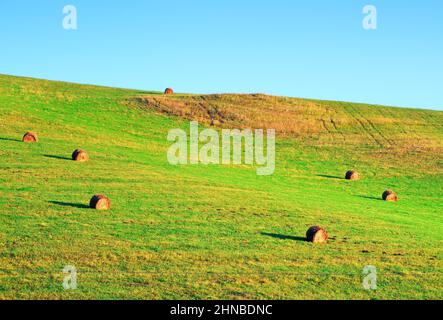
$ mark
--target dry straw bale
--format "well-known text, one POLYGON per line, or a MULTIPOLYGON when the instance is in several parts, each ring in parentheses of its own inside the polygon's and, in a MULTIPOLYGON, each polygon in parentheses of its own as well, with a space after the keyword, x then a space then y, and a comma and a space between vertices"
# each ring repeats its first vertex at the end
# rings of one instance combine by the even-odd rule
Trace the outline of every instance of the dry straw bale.
POLYGON ((170 95, 174 94, 174 92, 172 88, 167 88, 166 90, 165 88, 164 94, 166 95, 170 95))
POLYGON ((391 190, 388 190, 383 193, 382 198, 383 200, 392 202, 396 202, 398 201, 398 197, 395 192, 391 190))
POLYGON ((38 142, 38 137, 36 133, 30 132, 28 132, 23 136, 22 141, 28 143, 38 142))
POLYGON ((307 241, 315 243, 323 243, 327 241, 329 237, 329 236, 326 230, 323 228, 319 226, 313 226, 309 228, 306 234, 307 241))
POLYGON ((73 152, 72 157, 72 159, 75 161, 84 162, 89 160, 89 157, 85 150, 77 149, 73 152))
POLYGON ((101 210, 109 210, 111 206, 110 199, 107 197, 103 195, 94 195, 90 201, 90 206, 92 209, 101 210))
POLYGON ((359 180, 360 178, 359 173, 357 171, 351 170, 346 173, 346 177, 345 175, 346 180, 359 180))

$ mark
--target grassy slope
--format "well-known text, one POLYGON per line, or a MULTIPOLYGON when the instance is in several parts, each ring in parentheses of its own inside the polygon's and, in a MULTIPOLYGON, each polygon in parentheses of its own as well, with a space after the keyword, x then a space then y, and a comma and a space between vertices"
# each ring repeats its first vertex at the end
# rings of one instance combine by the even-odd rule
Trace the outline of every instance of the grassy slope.
MULTIPOLYGON (((78 85, 4 76, 0 76, 0 298, 165 298, 283 298, 288 299, 335 298, 443 298, 442 250, 443 113, 332 102, 234 95, 209 97, 181 96, 162 101, 169 113, 175 114, 174 103, 208 103, 230 113, 248 117, 232 118, 232 126, 266 125, 266 117, 261 120, 253 106, 276 107, 275 114, 297 111, 287 117, 301 124, 286 132, 284 123, 275 118, 273 124, 280 129, 277 144, 277 171, 272 177, 258 177, 251 167, 190 166, 172 167, 166 161, 168 129, 188 126, 187 121, 163 114, 149 103, 150 98, 166 99, 154 93, 78 85), (314 245, 298 240, 313 223, 325 226, 334 238, 326 245, 314 245), (84 208, 94 193, 105 193, 112 199, 113 209, 106 215, 84 208), (372 292, 362 290, 361 269, 370 264, 377 266, 379 273, 378 291, 372 292), (74 264, 79 270, 78 291, 63 291, 62 267, 74 264), (71 152, 80 146, 89 152, 92 161, 81 164, 68 161, 71 152), (399 203, 386 203, 377 199, 386 188, 394 188, 402 198, 399 203), (357 168, 365 178, 353 184, 340 179, 348 168, 357 168), (28 130, 37 131, 42 142, 28 145, 20 142, 21 135, 28 130)), ((204 112, 195 116, 204 123, 204 112)), ((192 118, 192 112, 181 116, 192 118)))

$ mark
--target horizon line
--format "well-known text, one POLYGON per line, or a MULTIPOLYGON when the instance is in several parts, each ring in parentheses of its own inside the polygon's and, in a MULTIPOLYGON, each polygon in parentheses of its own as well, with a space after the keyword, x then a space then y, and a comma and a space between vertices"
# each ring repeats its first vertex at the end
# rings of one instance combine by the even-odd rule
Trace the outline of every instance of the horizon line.
MULTIPOLYGON (((220 92, 198 93, 175 92, 175 94, 182 95, 230 95, 248 95, 261 94, 269 96, 288 98, 316 101, 325 102, 334 102, 355 104, 378 107, 384 107, 404 109, 443 112, 443 107, 431 107, 409 106, 392 105, 386 104, 361 101, 354 101, 338 100, 322 98, 316 98, 300 96, 295 96, 283 95, 261 92, 220 92)), ((122 86, 112 86, 100 84, 78 82, 66 80, 42 78, 33 76, 5 74, 0 72, 0 76, 5 76, 28 79, 62 83, 78 85, 98 87, 111 89, 115 89, 133 91, 142 91, 148 93, 155 93, 162 94, 164 90, 156 90, 137 88, 130 88, 122 86)))

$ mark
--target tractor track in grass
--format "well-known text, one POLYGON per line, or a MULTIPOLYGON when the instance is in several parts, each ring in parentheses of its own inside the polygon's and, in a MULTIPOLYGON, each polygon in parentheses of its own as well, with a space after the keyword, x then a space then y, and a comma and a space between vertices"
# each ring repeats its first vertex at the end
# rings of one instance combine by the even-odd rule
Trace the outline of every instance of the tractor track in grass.
POLYGON ((340 135, 342 140, 343 144, 346 142, 345 138, 342 132, 339 131, 337 126, 334 120, 333 119, 333 115, 338 113, 327 105, 323 105, 326 111, 324 115, 325 115, 328 120, 328 124, 329 122, 332 126, 333 130, 330 130, 329 132, 332 137, 333 140, 335 135, 336 137, 336 133, 340 135))
MULTIPOLYGON (((394 125, 403 133, 406 138, 412 134, 413 134, 419 143, 422 139, 422 137, 418 134, 416 130, 414 130, 411 128, 410 127, 408 132, 408 129, 407 131, 404 125, 403 126, 401 125, 396 121, 394 121, 394 125)), ((393 110, 388 108, 388 113, 391 117, 395 119, 395 115, 393 112, 393 110)), ((381 111, 382 110, 377 111, 383 116, 384 116, 381 111)))
POLYGON ((344 107, 350 117, 354 119, 360 126, 373 140, 379 147, 384 147, 383 143, 381 143, 373 133, 367 127, 363 121, 359 119, 359 115, 361 115, 356 109, 355 107, 351 105, 348 105, 344 107), (352 112, 348 109, 352 109, 353 112, 352 112), (358 114, 356 115, 353 114, 358 114))
MULTIPOLYGON (((380 129, 379 130, 375 124, 367 117, 363 116, 360 110, 354 106, 351 107, 355 110, 355 114, 360 115, 362 119, 364 119, 371 129, 372 128, 382 139, 387 145, 388 146, 391 146, 393 143, 393 141, 389 139, 382 133, 380 129)), ((383 143, 380 144, 384 147, 387 147, 383 143)))
MULTIPOLYGON (((346 138, 344 134, 339 130, 335 121, 331 115, 330 117, 330 121, 334 128, 337 133, 339 133, 342 138, 343 144, 346 144, 346 138)), ((337 114, 336 112, 335 114, 337 114)))
POLYGON ((424 120, 425 123, 429 123, 438 131, 443 133, 443 116, 441 122, 439 122, 433 114, 426 113, 422 111, 422 112, 419 113, 420 117, 424 120))
POLYGON ((366 120, 366 121, 374 131, 378 133, 382 139, 386 142, 388 146, 392 146, 394 143, 394 141, 385 136, 380 129, 378 129, 376 125, 374 125, 373 121, 370 120, 370 119, 363 116, 361 117, 366 120))
MULTIPOLYGON (((336 135, 338 134, 341 138, 342 145, 343 144, 347 143, 344 135, 338 128, 333 118, 333 114, 337 114, 336 113, 335 111, 334 113, 330 107, 325 105, 321 105, 324 109, 325 110, 322 115, 321 115, 319 120, 320 120, 327 133, 330 138, 331 143, 334 143, 336 135)), ((320 137, 320 132, 319 135, 320 137)))

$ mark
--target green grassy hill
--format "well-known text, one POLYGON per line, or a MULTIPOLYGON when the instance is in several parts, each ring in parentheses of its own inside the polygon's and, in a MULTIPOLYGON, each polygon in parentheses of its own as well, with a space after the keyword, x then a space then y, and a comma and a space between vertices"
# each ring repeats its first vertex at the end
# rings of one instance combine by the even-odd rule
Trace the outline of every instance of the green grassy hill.
POLYGON ((88 86, 0 75, 0 298, 101 299, 267 299, 416 299, 443 298, 443 217, 443 112, 394 108, 358 104, 253 95, 183 95, 165 96, 158 93, 88 86), (248 166, 170 166, 166 158, 168 130, 189 127, 189 119, 198 120, 204 125, 219 128, 276 128, 277 134, 275 175, 257 177, 255 168, 248 166), (323 225, 333 238, 325 245, 308 244, 302 238, 310 225, 323 225), (362 288, 362 268, 372 264, 378 268, 378 290, 369 292, 362 288), (87 208, 89 200, 96 193, 108 194, 113 206, 109 212, 101 213, 87 208), (62 270, 67 264, 78 268, 78 290, 64 291, 62 270), (86 163, 70 161, 72 151, 78 148, 86 149, 92 159, 86 163), (394 189, 401 199, 397 204, 379 200, 385 189, 394 189), (40 140, 37 144, 23 144, 20 139, 27 130, 38 133, 40 140), (348 169, 357 169, 363 178, 352 183, 341 178, 348 169))

